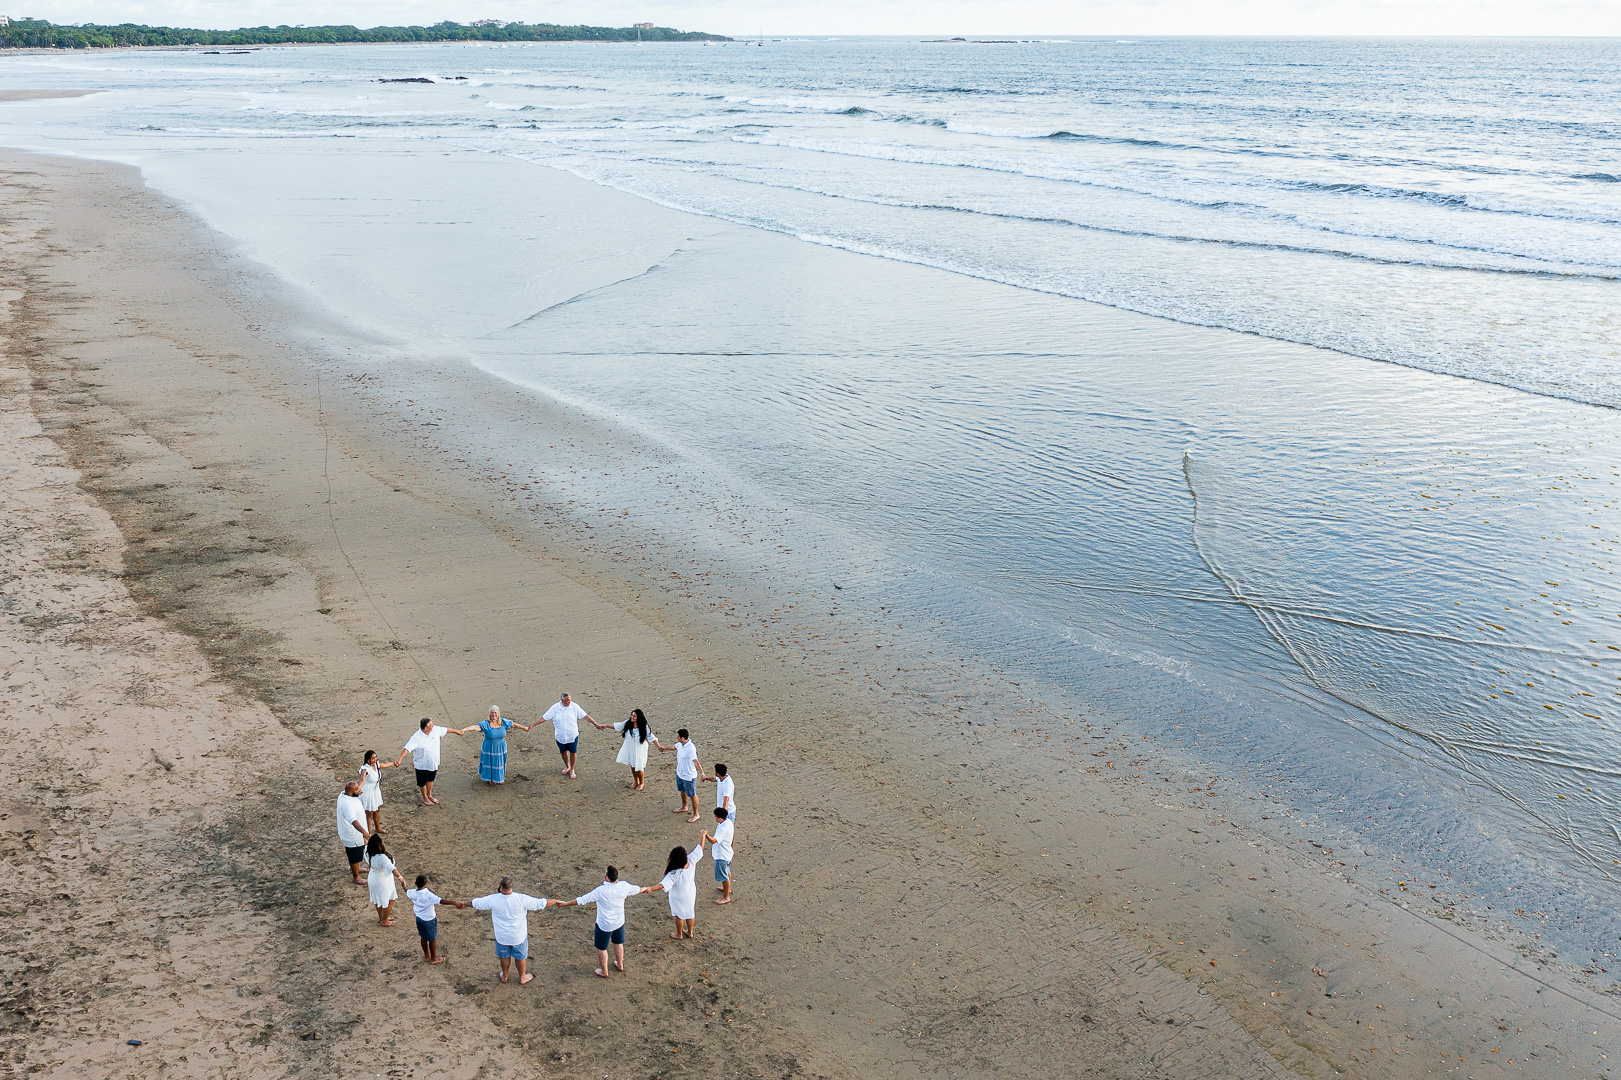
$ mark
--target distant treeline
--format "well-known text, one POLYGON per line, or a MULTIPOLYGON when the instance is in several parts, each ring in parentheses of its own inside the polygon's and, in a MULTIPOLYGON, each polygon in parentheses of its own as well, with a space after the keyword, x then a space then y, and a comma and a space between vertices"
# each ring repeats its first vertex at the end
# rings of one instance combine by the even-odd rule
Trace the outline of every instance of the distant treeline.
POLYGON ((136 24, 63 26, 28 18, 0 26, 0 48, 98 48, 148 46, 242 46, 246 45, 474 41, 729 41, 730 37, 664 28, 618 28, 521 23, 465 25, 447 21, 430 26, 403 26, 362 29, 349 25, 303 27, 285 26, 214 30, 156 27, 136 24))

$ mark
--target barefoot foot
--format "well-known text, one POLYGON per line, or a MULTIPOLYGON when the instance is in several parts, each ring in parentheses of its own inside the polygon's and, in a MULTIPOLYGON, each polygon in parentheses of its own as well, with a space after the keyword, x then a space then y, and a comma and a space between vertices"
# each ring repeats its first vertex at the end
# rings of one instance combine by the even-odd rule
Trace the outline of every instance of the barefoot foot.
POLYGON ((594 969, 594 974, 601 977, 606 978, 608 977, 602 968, 598 967, 599 968, 594 969))
POLYGON ((723 905, 732 902, 732 900, 728 898, 721 898, 712 902, 718 905, 723 905))
POLYGON ((524 985, 533 980, 535 976, 531 973, 525 973, 520 979, 520 985, 524 985))
POLYGON ((440 957, 429 961, 427 961, 430 965, 434 965, 441 964, 445 962, 445 958, 440 957))

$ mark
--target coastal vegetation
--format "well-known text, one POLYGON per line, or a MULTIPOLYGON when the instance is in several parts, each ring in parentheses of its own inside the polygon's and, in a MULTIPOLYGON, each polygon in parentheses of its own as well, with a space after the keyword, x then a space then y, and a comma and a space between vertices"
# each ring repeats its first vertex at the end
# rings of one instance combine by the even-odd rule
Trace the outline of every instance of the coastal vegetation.
POLYGON ((0 25, 0 48, 102 48, 152 46, 250 46, 254 45, 472 41, 513 42, 560 41, 730 41, 728 37, 698 32, 685 32, 665 27, 620 28, 526 23, 485 20, 470 24, 445 21, 429 26, 381 26, 363 29, 350 25, 257 27, 222 30, 159 27, 136 24, 102 25, 94 24, 58 25, 39 19, 21 19, 0 25))

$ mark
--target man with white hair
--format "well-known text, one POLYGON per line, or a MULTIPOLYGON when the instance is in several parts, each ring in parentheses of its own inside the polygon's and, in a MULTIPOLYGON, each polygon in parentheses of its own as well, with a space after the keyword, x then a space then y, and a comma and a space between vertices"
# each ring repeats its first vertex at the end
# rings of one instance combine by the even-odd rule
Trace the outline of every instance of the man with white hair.
POLYGON ((558 702, 549 708, 543 716, 543 721, 554 723, 554 736, 563 764, 562 774, 577 780, 576 766, 579 736, 579 723, 582 719, 594 723, 584 708, 573 702, 569 693, 564 692, 558 702))

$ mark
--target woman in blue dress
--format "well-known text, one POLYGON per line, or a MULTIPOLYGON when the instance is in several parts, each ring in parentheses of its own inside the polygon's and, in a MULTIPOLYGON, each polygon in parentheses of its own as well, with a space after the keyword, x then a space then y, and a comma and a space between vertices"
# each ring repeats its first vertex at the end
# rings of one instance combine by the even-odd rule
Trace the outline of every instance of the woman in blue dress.
POLYGON ((507 754, 507 731, 514 727, 526 732, 531 730, 531 726, 525 726, 502 716, 498 707, 491 705, 487 719, 480 722, 477 726, 484 736, 479 765, 479 777, 493 786, 504 782, 507 754))

